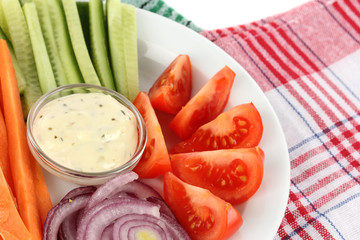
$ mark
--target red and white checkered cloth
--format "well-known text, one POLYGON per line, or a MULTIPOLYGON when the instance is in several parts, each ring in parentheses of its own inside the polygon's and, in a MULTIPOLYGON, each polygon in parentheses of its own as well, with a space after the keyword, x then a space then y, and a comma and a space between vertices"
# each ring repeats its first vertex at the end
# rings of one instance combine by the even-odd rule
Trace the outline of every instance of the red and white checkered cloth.
POLYGON ((291 185, 288 205, 281 225, 274 239, 360 239, 360 63, 360 0, 344 0, 332 1, 321 0, 307 3, 286 13, 249 24, 211 31, 203 31, 202 34, 222 48, 243 66, 261 87, 278 115, 287 139, 291 163, 291 185))

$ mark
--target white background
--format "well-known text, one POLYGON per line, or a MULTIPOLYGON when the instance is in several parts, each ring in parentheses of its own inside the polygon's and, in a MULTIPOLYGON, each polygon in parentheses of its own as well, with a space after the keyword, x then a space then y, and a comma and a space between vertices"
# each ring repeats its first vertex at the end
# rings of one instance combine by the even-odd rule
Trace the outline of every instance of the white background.
POLYGON ((193 21, 195 25, 203 29, 209 30, 233 26, 235 25, 247 23, 280 13, 287 11, 311 0, 164 0, 166 4, 167 4, 188 19, 193 21))

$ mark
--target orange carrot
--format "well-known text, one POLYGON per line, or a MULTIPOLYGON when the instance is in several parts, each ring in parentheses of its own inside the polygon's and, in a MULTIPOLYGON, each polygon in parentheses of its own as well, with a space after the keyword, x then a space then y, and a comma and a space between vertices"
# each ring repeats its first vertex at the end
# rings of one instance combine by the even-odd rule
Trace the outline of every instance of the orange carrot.
POLYGON ((35 190, 37 199, 38 208, 42 225, 42 227, 46 219, 48 211, 53 207, 49 193, 43 175, 41 167, 36 161, 32 155, 31 154, 31 158, 34 163, 33 166, 35 190))
POLYGON ((6 128, 2 111, 0 108, 0 169, 2 169, 3 173, 8 184, 9 185, 12 192, 14 191, 13 185, 13 181, 11 173, 10 165, 8 157, 8 148, 7 135, 6 128))
POLYGON ((31 235, 24 224, 17 210, 11 195, 7 182, 1 169, 0 170, 0 193, 1 191, 0 198, 0 238, 8 240, 13 239, 31 239, 31 235))
POLYGON ((0 79, 2 95, 2 102, 6 128, 8 133, 8 141, 9 157, 12 175, 14 182, 14 194, 17 200, 20 215, 25 225, 29 231, 33 240, 41 239, 43 234, 41 221, 37 203, 36 192, 33 179, 34 175, 32 171, 32 164, 37 164, 32 161, 26 137, 26 130, 20 97, 17 85, 17 82, 10 54, 6 43, 4 40, 0 40, 0 79))
POLYGON ((12 234, 7 231, 3 230, 0 230, 0 240, 17 240, 19 239, 12 234))

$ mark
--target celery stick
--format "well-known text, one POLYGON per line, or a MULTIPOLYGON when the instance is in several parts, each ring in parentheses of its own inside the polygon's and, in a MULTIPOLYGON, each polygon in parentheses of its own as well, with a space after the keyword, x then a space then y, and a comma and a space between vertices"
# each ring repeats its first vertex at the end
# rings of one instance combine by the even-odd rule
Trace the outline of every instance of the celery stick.
POLYGON ((42 92, 45 93, 50 91, 57 87, 55 79, 49 57, 47 52, 38 17, 35 4, 34 2, 28 2, 23 5, 23 9, 27 23, 29 31, 30 37, 35 59, 36 67, 42 92))
POLYGON ((47 0, 34 0, 39 20, 48 55, 50 60, 51 65, 57 86, 62 86, 68 84, 65 73, 56 45, 56 43, 52 27, 49 9, 48 2, 47 0))
POLYGON ((75 57, 74 51, 72 47, 71 42, 63 9, 61 2, 58 0, 47 0, 48 5, 48 9, 50 14, 52 29, 57 49, 62 65, 66 75, 67 83, 71 84, 72 83, 83 83, 83 78, 80 71, 78 64, 75 57))
POLYGON ((137 41, 137 35, 136 14, 136 10, 134 6, 127 4, 122 4, 121 8, 122 10, 121 17, 122 15, 123 28, 122 33, 124 40, 124 55, 126 71, 126 75, 128 90, 128 98, 132 101, 134 100, 139 91, 139 81, 138 64, 137 41))
POLYGON ((38 79, 34 57, 32 49, 31 42, 25 18, 20 4, 18 1, 10 0, 1 0, 1 6, 3 10, 7 24, 11 40, 17 60, 26 80, 26 86, 23 97, 24 103, 24 111, 25 117, 33 104, 42 94, 42 93, 38 79))
POLYGON ((126 68, 124 56, 124 40, 122 32, 123 25, 122 16, 122 11, 121 7, 122 3, 118 0, 108 0, 106 5, 108 30, 109 42, 110 53, 111 59, 111 64, 114 74, 115 84, 117 91, 123 95, 128 98, 129 94, 128 89, 126 77, 126 68))
POLYGON ((107 39, 105 34, 104 15, 103 4, 102 0, 89 0, 89 20, 91 45, 91 56, 96 70, 103 86, 115 90, 114 80, 110 66, 109 57, 108 59, 107 39))
POLYGON ((85 82, 90 84, 101 85, 93 65, 88 51, 86 45, 83 33, 79 16, 75 0, 62 0, 64 10, 70 36, 71 41, 79 67, 85 82))
POLYGON ((8 46, 12 61, 16 76, 18 85, 18 87, 20 94, 23 94, 24 91, 26 86, 26 81, 24 76, 21 70, 18 62, 15 56, 15 54, 12 46, 10 41, 7 38, 1 28, 0 29, 0 39, 2 39, 6 41, 8 46))

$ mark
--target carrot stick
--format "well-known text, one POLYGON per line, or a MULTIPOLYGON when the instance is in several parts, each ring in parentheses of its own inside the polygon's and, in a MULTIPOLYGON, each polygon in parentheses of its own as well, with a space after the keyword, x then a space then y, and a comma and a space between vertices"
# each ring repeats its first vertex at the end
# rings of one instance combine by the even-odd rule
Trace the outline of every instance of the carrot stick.
POLYGON ((8 148, 7 135, 6 128, 2 111, 0 108, 0 169, 2 169, 3 173, 12 193, 14 191, 12 175, 11 176, 11 171, 9 159, 8 148))
POLYGON ((17 82, 9 51, 6 43, 4 40, 0 40, 0 77, 2 96, 2 101, 4 112, 5 123, 8 134, 8 141, 9 157, 12 175, 14 182, 14 193, 18 203, 20 216, 31 235, 33 240, 42 239, 42 230, 41 221, 37 205, 36 193, 33 179, 32 164, 36 164, 31 161, 29 148, 26 137, 26 127, 22 110, 20 97, 17 85, 17 82))
POLYGON ((43 226, 44 223, 46 219, 48 211, 53 207, 49 193, 43 175, 41 167, 36 161, 32 155, 31 154, 31 159, 36 164, 33 164, 34 168, 33 170, 34 174, 35 192, 36 192, 37 202, 39 212, 42 226, 43 226))
POLYGON ((1 191, 0 198, 0 238, 8 240, 13 239, 31 239, 31 235, 24 224, 17 210, 15 205, 9 188, 7 182, 1 169, 0 170, 0 193, 1 191))

